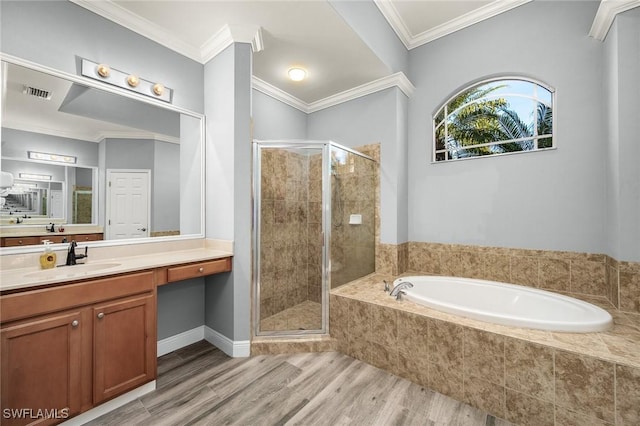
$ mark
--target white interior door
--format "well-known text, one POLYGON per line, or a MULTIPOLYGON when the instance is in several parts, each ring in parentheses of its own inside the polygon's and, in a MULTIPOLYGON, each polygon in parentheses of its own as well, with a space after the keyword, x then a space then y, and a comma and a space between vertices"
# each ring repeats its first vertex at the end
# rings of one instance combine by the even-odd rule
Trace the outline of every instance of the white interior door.
POLYGON ((60 218, 64 217, 64 210, 63 195, 61 190, 50 190, 50 211, 49 217, 54 218, 60 218))
POLYGON ((120 239, 149 237, 150 208, 150 171, 145 170, 137 171, 107 171, 107 231, 106 229, 107 239, 120 239))

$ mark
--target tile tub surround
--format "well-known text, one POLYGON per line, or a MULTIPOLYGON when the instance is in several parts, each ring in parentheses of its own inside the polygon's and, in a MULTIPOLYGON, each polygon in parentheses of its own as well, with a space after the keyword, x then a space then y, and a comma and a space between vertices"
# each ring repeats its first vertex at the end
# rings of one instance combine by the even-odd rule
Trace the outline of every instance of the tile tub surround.
POLYGON ((605 297, 616 307, 625 312, 640 313, 640 262, 620 262, 606 255, 574 252, 518 249, 435 243, 409 242, 406 248, 408 261, 405 270, 398 260, 394 266, 394 259, 400 259, 404 244, 399 245, 381 244, 382 248, 377 254, 376 265, 384 265, 376 268, 376 272, 395 275, 410 271, 420 274, 449 276, 484 279, 533 287, 576 296, 584 295, 605 297))
POLYGON ((559 333, 502 326, 469 319, 437 311, 406 301, 396 301, 383 292, 382 279, 393 280, 395 275, 373 274, 332 291, 330 301, 331 336, 337 339, 337 350, 518 424, 529 425, 558 425, 577 424, 632 425, 640 424, 640 315, 616 310, 606 297, 582 296, 581 298, 607 309, 614 318, 614 328, 608 332, 583 334, 559 333))

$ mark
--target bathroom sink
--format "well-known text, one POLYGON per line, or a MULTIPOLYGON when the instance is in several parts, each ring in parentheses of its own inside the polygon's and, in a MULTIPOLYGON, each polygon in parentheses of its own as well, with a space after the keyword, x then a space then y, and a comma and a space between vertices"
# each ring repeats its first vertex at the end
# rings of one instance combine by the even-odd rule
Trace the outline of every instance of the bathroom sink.
POLYGON ((119 263, 91 263, 87 264, 81 264, 70 266, 62 266, 55 268, 25 274, 25 278, 53 279, 78 276, 86 274, 116 267, 122 265, 119 263))

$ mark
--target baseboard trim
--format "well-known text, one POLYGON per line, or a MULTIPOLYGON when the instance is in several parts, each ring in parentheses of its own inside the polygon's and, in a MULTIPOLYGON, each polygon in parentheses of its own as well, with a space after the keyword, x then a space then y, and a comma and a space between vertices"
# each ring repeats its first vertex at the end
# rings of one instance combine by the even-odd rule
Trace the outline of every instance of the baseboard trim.
POLYGON ((155 390, 156 388, 156 382, 155 380, 144 385, 124 394, 76 416, 60 424, 60 426, 78 426, 83 425, 101 416, 143 396, 144 395, 155 390))
POLYGON ((159 357, 166 354, 186 346, 199 342, 205 338, 205 332, 204 325, 200 326, 161 340, 157 342, 157 356, 159 357))
POLYGON ((234 341, 207 326, 204 326, 204 339, 206 340, 218 348, 231 357, 250 357, 250 340, 242 341, 234 341))

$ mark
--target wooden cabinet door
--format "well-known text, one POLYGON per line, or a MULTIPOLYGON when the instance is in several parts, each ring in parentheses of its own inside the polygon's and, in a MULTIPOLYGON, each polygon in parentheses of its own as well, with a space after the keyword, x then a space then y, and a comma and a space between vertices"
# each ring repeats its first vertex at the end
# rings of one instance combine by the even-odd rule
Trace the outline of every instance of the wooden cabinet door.
POLYGON ((155 379, 156 375, 156 355, 157 349, 155 315, 155 298, 153 293, 146 295, 131 297, 93 306, 94 342, 94 405, 155 379))
POLYGON ((1 356, 1 385, 2 425, 13 425, 33 424, 44 425, 58 423, 66 418, 79 413, 81 405, 81 378, 82 328, 86 325, 81 322, 81 312, 65 312, 54 316, 36 317, 32 320, 0 330, 1 356))

